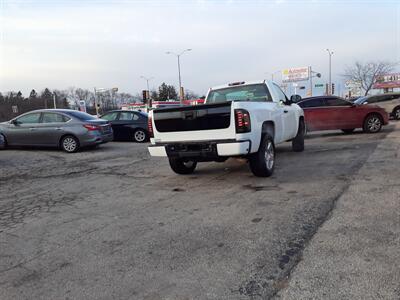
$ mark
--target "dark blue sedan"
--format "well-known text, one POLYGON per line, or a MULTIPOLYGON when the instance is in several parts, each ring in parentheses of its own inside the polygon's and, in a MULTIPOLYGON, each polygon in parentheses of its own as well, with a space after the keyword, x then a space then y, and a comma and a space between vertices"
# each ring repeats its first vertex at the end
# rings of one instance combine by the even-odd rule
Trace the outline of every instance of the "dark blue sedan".
POLYGON ((147 113, 143 112, 136 111, 118 110, 114 110, 106 113, 100 117, 101 119, 108 120, 111 124, 114 134, 114 140, 128 140, 140 143, 147 141, 149 137, 148 128, 148 117, 147 113))

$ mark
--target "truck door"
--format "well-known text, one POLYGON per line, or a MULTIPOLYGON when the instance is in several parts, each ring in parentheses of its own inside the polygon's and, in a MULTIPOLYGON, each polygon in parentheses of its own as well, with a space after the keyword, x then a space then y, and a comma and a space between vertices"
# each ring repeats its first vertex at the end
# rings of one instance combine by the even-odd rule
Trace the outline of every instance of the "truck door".
POLYGON ((297 133, 297 127, 296 112, 295 114, 296 109, 294 106, 290 105, 287 104, 288 99, 284 93, 279 86, 277 86, 274 82, 274 86, 277 96, 278 94, 279 100, 279 104, 278 104, 281 111, 281 115, 283 126, 283 140, 287 140, 293 138, 297 133))

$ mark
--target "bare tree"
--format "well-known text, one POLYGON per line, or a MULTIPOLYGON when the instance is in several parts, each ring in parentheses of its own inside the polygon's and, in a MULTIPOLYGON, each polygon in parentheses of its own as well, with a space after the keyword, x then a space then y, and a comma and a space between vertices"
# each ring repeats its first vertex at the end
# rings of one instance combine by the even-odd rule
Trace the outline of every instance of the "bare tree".
POLYGON ((359 83, 361 87, 365 92, 366 96, 375 83, 378 76, 383 75, 392 71, 395 67, 397 63, 385 62, 384 61, 363 63, 362 62, 356 61, 353 66, 346 67, 345 72, 343 76, 351 81, 359 83))
POLYGON ((186 90, 185 93, 185 98, 189 100, 196 99, 200 98, 198 97, 200 96, 196 93, 190 90, 186 90))

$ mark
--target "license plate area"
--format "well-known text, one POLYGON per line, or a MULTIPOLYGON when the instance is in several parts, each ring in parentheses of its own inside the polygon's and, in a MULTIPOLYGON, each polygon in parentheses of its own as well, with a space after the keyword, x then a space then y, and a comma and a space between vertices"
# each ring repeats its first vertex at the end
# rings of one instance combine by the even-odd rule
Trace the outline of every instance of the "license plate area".
POLYGON ((173 157, 213 157, 217 156, 217 149, 216 144, 210 143, 204 143, 188 144, 171 144, 166 146, 166 151, 168 156, 173 157))

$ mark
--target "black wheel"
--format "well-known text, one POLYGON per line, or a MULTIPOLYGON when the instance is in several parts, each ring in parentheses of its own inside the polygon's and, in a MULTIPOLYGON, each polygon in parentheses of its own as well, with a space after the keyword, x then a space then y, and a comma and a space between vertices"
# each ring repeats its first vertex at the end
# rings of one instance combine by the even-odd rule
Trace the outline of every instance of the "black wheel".
POLYGON ((364 132, 369 133, 376 133, 380 131, 382 127, 382 118, 377 114, 372 114, 368 116, 367 117, 364 121, 363 128, 364 132))
POLYGON ((343 133, 348 134, 349 134, 353 133, 355 129, 353 128, 351 129, 341 129, 343 133))
POLYGON ((147 134, 145 130, 141 129, 138 129, 134 131, 133 136, 133 140, 138 143, 142 143, 146 141, 147 139, 147 134))
POLYGON ((270 177, 273 173, 275 161, 275 150, 274 143, 272 137, 265 133, 262 138, 260 146, 258 152, 250 155, 249 160, 249 165, 252 172, 255 176, 262 177, 270 177))
POLYGON ((396 120, 400 120, 400 106, 396 107, 395 107, 392 113, 394 119, 396 120))
POLYGON ((60 144, 63 151, 67 152, 68 153, 73 153, 78 151, 79 149, 79 141, 76 137, 69 135, 64 137, 63 137, 60 144))
POLYGON ((293 151, 298 152, 302 152, 304 149, 304 143, 305 129, 305 125, 303 120, 300 120, 299 123, 298 131, 296 136, 292 141, 292 147, 293 151))
POLYGON ((170 166, 173 171, 178 174, 184 174, 182 175, 188 174, 192 174, 195 169, 197 165, 197 162, 193 160, 189 160, 180 158, 169 158, 169 160, 170 166))
POLYGON ((0 134, 0 150, 5 149, 6 149, 7 143, 6 145, 6 140, 4 136, 5 135, 0 134))

